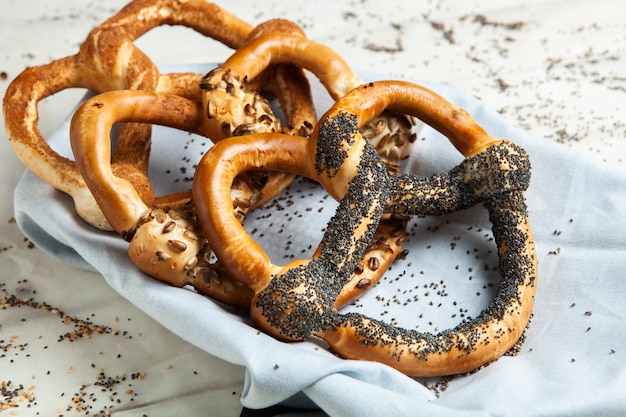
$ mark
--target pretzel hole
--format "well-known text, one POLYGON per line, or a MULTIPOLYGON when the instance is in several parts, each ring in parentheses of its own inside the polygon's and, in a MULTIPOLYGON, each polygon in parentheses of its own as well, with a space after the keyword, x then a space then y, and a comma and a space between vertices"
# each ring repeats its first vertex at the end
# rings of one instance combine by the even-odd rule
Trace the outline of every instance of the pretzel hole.
MULTIPOLYGON (((183 132, 172 128, 161 126, 153 126, 152 133, 151 155, 171 155, 167 158, 150 157, 149 173, 155 192, 157 196, 190 190, 195 169, 200 159, 212 145, 210 139, 193 133, 183 132)), ((116 125, 115 132, 120 127, 116 125)))
MULTIPOLYGON (((213 144, 210 139, 197 134, 182 131, 169 127, 153 125, 152 130, 151 155, 149 163, 149 173, 155 192, 157 196, 186 191, 191 188, 194 173, 198 163, 202 157, 213 144), (152 157, 152 155, 171 155, 167 158, 152 157)), ((275 97, 268 92, 267 96, 276 115, 281 118, 281 123, 284 123, 284 115, 275 97)), ((212 68, 212 64, 196 65, 190 69, 194 72, 201 73, 212 68)), ((114 147, 118 136, 120 124, 116 122, 111 132, 111 139, 114 147)))
POLYGON ((342 312, 356 312, 404 328, 433 333, 453 328, 463 320, 475 317, 492 302, 499 288, 501 276, 498 266, 499 261, 487 211, 480 204, 465 210, 441 216, 416 217, 409 222, 407 241, 402 248, 408 251, 407 256, 397 258, 376 285, 342 310, 342 312))
MULTIPOLYGON (((77 107, 77 103, 81 103, 94 95, 94 93, 82 88, 69 88, 60 91, 39 101, 38 104, 38 127, 42 136, 48 138, 61 127, 66 132, 69 130, 69 123, 68 116, 75 107, 77 107)), ((55 150, 58 154, 74 161, 74 157, 68 139, 69 133, 63 133, 63 140, 50 144, 50 147, 55 150)))
POLYGON ((279 195, 264 205, 249 212, 243 222, 244 228, 252 239, 256 241, 265 251, 274 265, 284 265, 293 260, 311 258, 323 236, 324 231, 338 204, 319 184, 305 178, 297 177, 292 184, 279 195))
POLYGON ((168 65, 194 64, 198 62, 198 54, 201 50, 201 55, 207 57, 214 57, 216 62, 221 62, 227 58, 233 53, 233 49, 216 40, 198 33, 189 27, 178 25, 162 25, 152 29, 134 41, 134 44, 146 54, 157 66, 168 65))

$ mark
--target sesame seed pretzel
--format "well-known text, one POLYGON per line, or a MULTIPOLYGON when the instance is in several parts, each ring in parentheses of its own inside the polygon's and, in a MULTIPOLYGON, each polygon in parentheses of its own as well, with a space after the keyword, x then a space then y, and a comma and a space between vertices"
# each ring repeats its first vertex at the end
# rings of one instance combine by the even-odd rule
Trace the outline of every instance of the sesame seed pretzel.
POLYGON ((529 183, 530 167, 526 153, 512 142, 493 139, 463 111, 429 90, 411 83, 386 81, 360 86, 338 101, 319 121, 309 141, 294 141, 280 135, 255 135, 244 142, 235 138, 216 144, 204 157, 197 169, 193 187, 194 199, 204 231, 217 256, 232 275, 255 292, 250 316, 261 329, 282 340, 294 341, 313 336, 321 338, 341 357, 382 362, 412 376, 437 376, 468 372, 500 357, 517 342, 530 319, 536 283, 536 254, 523 193, 529 183), (499 291, 491 305, 475 318, 466 319, 454 328, 435 334, 399 328, 357 313, 340 314, 334 307, 337 297, 357 266, 384 212, 437 215, 468 207, 483 201, 489 213, 498 250, 502 280, 499 291), (342 199, 329 224, 318 249, 310 260, 297 260, 283 266, 273 264, 260 246, 253 241, 232 215, 232 203, 228 197, 229 185, 238 172, 260 169, 283 169, 316 179, 333 195, 342 199), (416 116, 449 138, 465 159, 448 173, 426 178, 403 174, 390 175, 380 158, 360 135, 358 127, 380 113, 384 108, 416 116))

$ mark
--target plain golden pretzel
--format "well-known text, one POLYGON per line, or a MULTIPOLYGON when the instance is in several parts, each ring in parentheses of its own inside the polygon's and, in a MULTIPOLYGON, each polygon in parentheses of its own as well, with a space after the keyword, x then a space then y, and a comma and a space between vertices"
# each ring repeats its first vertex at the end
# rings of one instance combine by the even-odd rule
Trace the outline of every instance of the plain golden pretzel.
POLYGON ((255 292, 250 316, 261 329, 283 340, 302 340, 313 335, 325 340, 336 353, 346 358, 379 361, 412 376, 447 375, 468 372, 498 358, 517 342, 530 319, 535 289, 537 269, 535 249, 523 194, 529 183, 530 167, 526 153, 513 143, 494 139, 475 123, 468 114, 429 90, 411 83, 386 81, 367 84, 354 90, 341 99, 322 117, 309 141, 295 140, 276 134, 254 135, 243 140, 235 138, 218 143, 204 156, 196 171, 193 188, 194 199, 204 231, 217 256, 232 276, 255 292), (434 334, 399 328, 357 313, 339 314, 335 307, 337 297, 352 275, 384 213, 437 215, 468 207, 483 201, 489 212, 499 256, 502 281, 499 291, 491 305, 475 318, 466 319, 455 328, 434 334), (240 172, 263 168, 290 171, 316 179, 334 196, 342 199, 313 259, 295 261, 283 266, 273 264, 260 246, 253 241, 232 215, 232 203, 229 198, 230 183, 240 172), (417 117, 444 134, 466 158, 461 164, 446 174, 423 178, 403 174, 390 175, 377 155, 359 133, 359 127, 386 108, 417 117))
MULTIPOLYGON (((200 91, 197 87, 202 76, 197 74, 160 74, 155 64, 132 42, 149 31, 162 25, 183 25, 234 48, 243 45, 251 35, 253 26, 235 17, 214 4, 203 0, 135 0, 90 32, 77 54, 56 60, 46 65, 27 68, 11 83, 5 95, 3 109, 7 134, 15 152, 28 168, 55 188, 72 196, 78 214, 89 223, 101 229, 111 229, 93 199, 73 161, 61 156, 48 145, 38 129, 38 103, 45 98, 68 88, 83 88, 97 92, 125 89, 140 90, 177 94, 192 99, 200 100, 200 91)), ((150 146, 150 125, 126 124, 120 128, 118 141, 113 157, 113 168, 117 175, 131 181, 146 203, 151 204, 155 201, 154 192, 148 179, 148 169, 150 146)), ((299 94, 302 88, 294 85, 292 89, 273 90, 282 101, 298 102, 304 112, 308 105, 300 102, 300 96, 292 97, 293 91, 299 94)), ((294 74, 292 69, 281 82, 282 86, 306 80, 302 75, 294 74)), ((180 204, 189 198, 183 194, 180 201, 157 199, 157 205, 180 204)))

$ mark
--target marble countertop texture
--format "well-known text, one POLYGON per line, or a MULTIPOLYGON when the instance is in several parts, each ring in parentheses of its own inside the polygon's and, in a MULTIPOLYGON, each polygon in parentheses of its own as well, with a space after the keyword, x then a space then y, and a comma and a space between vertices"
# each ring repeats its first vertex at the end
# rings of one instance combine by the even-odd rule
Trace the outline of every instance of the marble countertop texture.
MULTIPOLYGON (((502 114, 512 124, 624 170, 626 164, 626 6, 622 2, 610 0, 496 0, 459 2, 450 0, 368 0, 296 2, 290 0, 256 1, 215 2, 230 12, 253 24, 275 17, 289 18, 302 26, 309 37, 338 51, 353 68, 383 73, 393 77, 453 84, 472 94, 502 114)), ((110 289, 100 276, 64 264, 33 247, 13 222, 13 190, 25 168, 11 150, 3 127, 0 131, 0 303, 0 415, 43 416, 95 415, 109 411, 120 416, 238 416, 242 409, 240 402, 245 369, 219 360, 178 338, 110 289), (80 333, 88 333, 88 337, 75 337, 80 333), (35 309, 29 299, 38 302, 35 309)), ((0 96, 23 69, 75 53, 88 32, 122 7, 126 1, 60 0, 2 0, 0 18, 0 96)), ((220 44, 181 27, 161 27, 146 34, 135 43, 160 66, 223 61, 232 51, 220 44)), ((60 93, 40 103, 40 129, 44 136, 52 134, 85 92, 73 90, 60 93)))

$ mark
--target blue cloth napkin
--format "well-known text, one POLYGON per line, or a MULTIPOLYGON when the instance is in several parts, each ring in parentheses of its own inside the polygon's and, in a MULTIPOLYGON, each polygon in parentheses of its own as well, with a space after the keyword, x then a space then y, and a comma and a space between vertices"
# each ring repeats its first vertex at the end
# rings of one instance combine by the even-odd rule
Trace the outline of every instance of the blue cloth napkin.
MULTIPOLYGON (((39 248, 69 263, 99 272, 113 289, 176 334, 213 355, 247 368, 242 402, 245 407, 261 408, 280 403, 305 407, 318 407, 331 416, 613 416, 626 416, 626 306, 626 281, 622 270, 626 256, 626 218, 622 213, 626 202, 626 174, 592 160, 585 155, 516 128, 472 96, 451 86, 422 83, 466 110, 494 137, 513 140, 528 151, 532 165, 532 183, 526 195, 540 264, 534 315, 519 355, 504 357, 477 372, 450 378, 413 379, 378 363, 338 359, 318 341, 285 344, 257 331, 246 315, 184 288, 172 288, 138 272, 126 255, 126 243, 114 234, 95 230, 76 216, 70 198, 52 188, 28 171, 15 189, 15 215, 21 229, 39 248)), ((478 312, 489 304, 498 286, 497 257, 485 208, 479 206, 441 217, 416 218, 410 223, 409 256, 396 262, 377 286, 346 309, 424 331, 441 331, 478 312)), ((290 255, 309 258, 337 204, 316 184, 298 179, 282 196, 248 216, 245 224, 276 264, 286 263, 290 255)), ((155 127, 151 169, 158 193, 189 189, 194 165, 211 144, 205 139, 171 129, 155 127)), ((427 126, 417 126, 418 138, 403 169, 422 175, 447 171, 462 160, 445 138, 427 126)), ((48 141, 61 153, 70 157, 67 122, 48 141)), ((312 80, 319 115, 332 103, 320 85, 312 80)), ((168 70, 206 72, 211 65, 177 67, 168 70)), ((385 75, 362 73, 366 81, 385 79, 385 75)))

